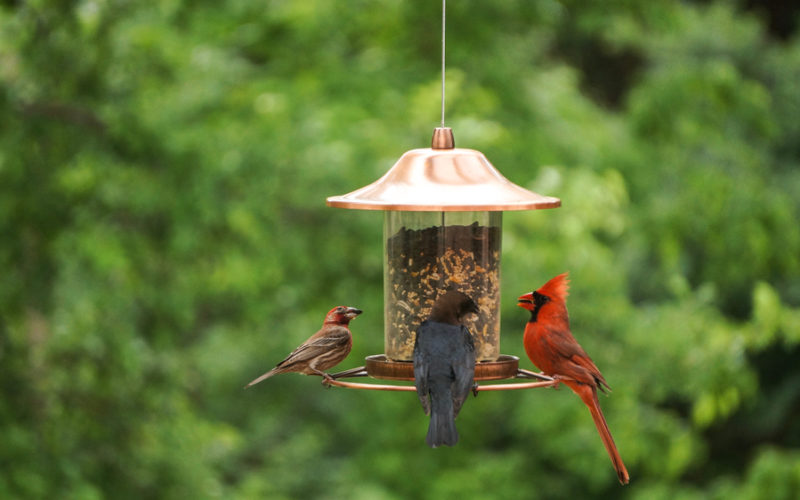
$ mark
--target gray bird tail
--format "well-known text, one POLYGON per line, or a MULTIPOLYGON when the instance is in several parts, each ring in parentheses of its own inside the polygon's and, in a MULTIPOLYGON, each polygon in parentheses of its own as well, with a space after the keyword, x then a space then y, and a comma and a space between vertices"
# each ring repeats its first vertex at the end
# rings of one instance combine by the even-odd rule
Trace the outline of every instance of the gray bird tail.
POLYGON ((431 394, 432 404, 430 422, 426 438, 426 442, 432 449, 442 445, 453 446, 458 442, 459 438, 455 423, 454 411, 451 397, 448 393, 445 397, 434 398, 431 394))

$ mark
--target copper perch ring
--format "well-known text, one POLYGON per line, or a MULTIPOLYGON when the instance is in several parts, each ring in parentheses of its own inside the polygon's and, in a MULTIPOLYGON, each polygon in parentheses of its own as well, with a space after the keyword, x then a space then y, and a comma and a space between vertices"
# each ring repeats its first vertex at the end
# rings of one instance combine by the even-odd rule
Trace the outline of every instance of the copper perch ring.
MULTIPOLYGON (((394 380, 413 380, 413 365, 407 362, 403 363, 391 362, 381 355, 367 357, 367 366, 359 367, 329 375, 323 379, 322 384, 327 387, 333 386, 356 389, 408 392, 416 391, 415 385, 398 385, 346 382, 338 379, 372 376, 394 380)), ((476 382, 480 380, 496 380, 513 378, 518 379, 535 379, 537 382, 529 382, 483 385, 476 384, 474 391, 494 391, 526 389, 557 386, 560 380, 541 374, 517 368, 518 357, 503 355, 497 362, 479 363, 476 368, 476 382), (515 370, 509 374, 503 374, 509 366, 513 366, 515 370)))
MULTIPOLYGON (((323 385, 328 387, 333 386, 355 389, 380 390, 387 391, 410 392, 416 391, 416 386, 362 383, 346 382, 330 378, 332 379, 323 379, 323 385)), ((522 383, 499 384, 485 385, 478 385, 474 390, 479 392, 538 388, 541 387, 555 387, 559 382, 555 380, 534 382, 522 383)), ((364 376, 367 376, 365 371, 364 376)))

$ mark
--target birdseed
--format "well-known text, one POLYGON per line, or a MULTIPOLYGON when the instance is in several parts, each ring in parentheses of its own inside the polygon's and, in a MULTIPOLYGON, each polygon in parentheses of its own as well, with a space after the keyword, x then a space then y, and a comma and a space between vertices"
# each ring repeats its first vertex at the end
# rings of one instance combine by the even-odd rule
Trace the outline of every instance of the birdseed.
POLYGON ((385 328, 385 345, 387 358, 397 361, 412 361, 416 328, 429 314, 436 298, 447 289, 452 287, 472 297, 480 309, 480 315, 469 314, 462 319, 473 335, 477 361, 495 361, 499 355, 499 273, 501 233, 499 227, 480 225, 476 222, 470 225, 434 226, 417 230, 402 228, 386 241, 387 275, 386 279, 385 328))

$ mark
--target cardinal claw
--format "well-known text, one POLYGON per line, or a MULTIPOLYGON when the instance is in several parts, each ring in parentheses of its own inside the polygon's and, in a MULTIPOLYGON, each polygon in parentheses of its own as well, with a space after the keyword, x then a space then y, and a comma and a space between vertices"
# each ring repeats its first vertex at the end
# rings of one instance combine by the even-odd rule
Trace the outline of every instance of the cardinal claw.
POLYGON ((553 379, 553 383, 552 387, 555 389, 559 389, 560 384, 562 380, 562 378, 558 375, 554 375, 550 377, 553 379))
POLYGON ((321 374, 322 378, 321 384, 329 389, 332 385, 333 380, 335 379, 328 374, 326 373, 321 374))

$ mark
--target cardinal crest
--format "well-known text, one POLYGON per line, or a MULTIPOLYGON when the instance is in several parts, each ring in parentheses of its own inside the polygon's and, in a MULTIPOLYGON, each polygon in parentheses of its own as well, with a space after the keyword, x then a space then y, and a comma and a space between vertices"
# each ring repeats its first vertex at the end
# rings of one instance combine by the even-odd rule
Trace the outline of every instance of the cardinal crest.
POLYGON ((569 292, 569 284, 568 273, 563 273, 551 279, 538 290, 537 291, 541 294, 551 298, 552 299, 560 299, 565 302, 569 292))

